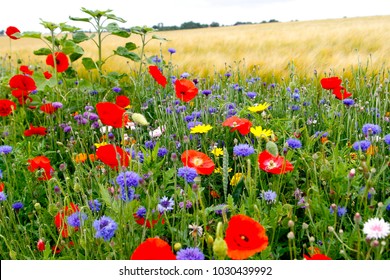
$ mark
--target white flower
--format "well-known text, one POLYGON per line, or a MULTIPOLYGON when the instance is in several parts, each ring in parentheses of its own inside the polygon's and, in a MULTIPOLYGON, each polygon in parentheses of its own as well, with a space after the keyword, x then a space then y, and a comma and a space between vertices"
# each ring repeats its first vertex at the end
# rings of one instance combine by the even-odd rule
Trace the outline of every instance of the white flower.
POLYGON ((149 132, 149 135, 152 137, 160 137, 165 130, 165 128, 163 125, 162 127, 158 127, 158 128, 154 130, 149 132))
POLYGON ((111 126, 103 126, 100 128, 100 132, 103 134, 111 132, 113 129, 113 127, 111 126))
POLYGON ((202 227, 195 224, 190 224, 188 227, 190 230, 189 234, 193 236, 195 238, 197 235, 200 236, 203 234, 203 230, 202 227))
POLYGON ((390 233, 390 225, 387 221, 386 223, 383 218, 379 219, 380 218, 370 218, 364 225, 363 231, 366 235, 367 233, 367 238, 371 239, 375 239, 386 238, 390 233))
POLYGON ((135 123, 130 121, 126 123, 125 126, 127 129, 135 130, 136 128, 135 123))

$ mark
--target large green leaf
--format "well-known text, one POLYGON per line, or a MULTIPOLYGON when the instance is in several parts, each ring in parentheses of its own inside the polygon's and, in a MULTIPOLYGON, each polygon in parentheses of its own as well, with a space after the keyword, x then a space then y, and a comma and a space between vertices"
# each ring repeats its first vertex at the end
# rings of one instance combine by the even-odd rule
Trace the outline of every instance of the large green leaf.
POLYGON ((125 46, 125 48, 129 51, 131 51, 137 49, 137 47, 135 43, 131 42, 127 42, 125 46))
POLYGON ((73 53, 69 55, 70 61, 73 62, 77 60, 82 57, 83 54, 77 53, 73 53))
POLYGON ((64 42, 62 46, 62 50, 65 54, 69 55, 73 53, 83 54, 84 52, 83 48, 81 47, 71 40, 68 40, 64 42))
POLYGON ((39 49, 34 51, 33 53, 36 55, 44 55, 46 56, 50 54, 51 52, 51 50, 47 48, 41 48, 39 49))
POLYGON ((162 37, 156 36, 158 35, 153 35, 152 38, 155 39, 163 41, 168 41, 168 39, 162 37))
POLYGON ((90 58, 83 58, 82 61, 82 63, 86 70, 90 70, 97 69, 97 66, 95 62, 90 58))
POLYGON ((41 39, 41 34, 40 32, 36 32, 30 31, 32 32, 24 32, 21 34, 21 38, 32 38, 41 39))
POLYGON ((125 57, 133 61, 138 62, 142 59, 137 55, 137 54, 133 52, 129 52, 125 47, 118 47, 117 50, 114 51, 114 53, 120 56, 125 57))
POLYGON ((60 23, 59 26, 61 31, 66 32, 77 32, 75 31, 80 30, 80 28, 73 26, 68 25, 64 23, 60 23))
POLYGON ((84 41, 86 41, 90 39, 84 32, 80 31, 73 33, 72 38, 73 36, 73 41, 76 43, 80 43, 84 41))
POLYGON ((112 14, 106 14, 105 17, 106 15, 107 19, 109 19, 121 22, 121 23, 125 23, 127 21, 123 19, 112 14))
POLYGON ((87 18, 73 17, 69 16, 69 19, 75 21, 90 22, 91 18, 87 18))

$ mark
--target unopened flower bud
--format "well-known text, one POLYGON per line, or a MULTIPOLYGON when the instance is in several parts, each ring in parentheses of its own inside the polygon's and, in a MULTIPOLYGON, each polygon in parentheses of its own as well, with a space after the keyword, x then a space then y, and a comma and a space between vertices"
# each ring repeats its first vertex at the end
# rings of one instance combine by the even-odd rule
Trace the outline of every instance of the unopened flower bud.
POLYGON ((331 226, 329 226, 328 229, 329 232, 334 232, 334 228, 331 226))
POLYGON ((307 223, 303 223, 302 226, 302 227, 304 230, 308 229, 309 225, 307 223))
POLYGON ((74 187, 74 191, 77 193, 81 191, 82 189, 79 183, 75 183, 73 189, 74 187))
POLYGON ((174 244, 174 249, 175 251, 179 251, 182 247, 181 243, 178 242, 174 244))
POLYGON ((214 243, 214 238, 210 235, 208 234, 206 238, 207 245, 208 243, 210 245, 214 243))
POLYGON ((294 227, 295 224, 294 221, 290 220, 288 222, 288 227, 290 228, 294 227))
POLYGON ((379 245, 380 244, 378 240, 374 240, 370 243, 371 247, 378 247, 379 245))
POLYGON ((40 202, 39 204, 38 202, 34 204, 34 207, 38 212, 41 208, 40 202))
POLYGON ((295 238, 294 232, 290 231, 287 235, 287 238, 291 240, 295 238))
POLYGON ((357 171, 353 168, 352 168, 349 173, 348 175, 349 179, 351 179, 355 176, 356 172, 357 171))
POLYGON ((361 215, 359 213, 355 213, 354 218, 354 222, 358 224, 362 221, 361 215))
POLYGON ((275 156, 278 156, 278 148, 276 144, 272 141, 268 141, 266 144, 266 150, 270 153, 275 156))
POLYGON ((143 115, 138 113, 133 113, 131 116, 132 120, 136 123, 140 125, 145 126, 149 125, 149 123, 143 115))
POLYGON ((309 236, 309 241, 310 243, 314 243, 315 241, 315 239, 312 235, 310 238, 309 236))
POLYGON ((44 251, 45 249, 45 244, 43 240, 41 239, 39 239, 37 243, 37 249, 40 251, 44 251))

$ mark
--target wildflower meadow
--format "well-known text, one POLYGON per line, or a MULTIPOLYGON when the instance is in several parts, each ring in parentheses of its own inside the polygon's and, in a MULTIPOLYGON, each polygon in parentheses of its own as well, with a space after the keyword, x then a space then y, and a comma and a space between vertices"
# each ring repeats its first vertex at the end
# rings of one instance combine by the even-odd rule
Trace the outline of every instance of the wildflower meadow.
POLYGON ((175 55, 180 49, 164 47, 166 40, 150 27, 132 27, 128 31, 118 26, 126 21, 111 12, 81 8, 84 17, 71 17, 68 23, 41 22, 48 34, 22 31, 11 25, 5 30, 9 40, 9 53, 0 62, 0 258, 6 260, 278 260, 390 260, 389 240, 390 228, 390 124, 389 69, 385 67, 371 71, 359 66, 347 77, 342 69, 321 69, 302 79, 292 67, 287 78, 263 79, 255 69, 246 72, 238 67, 204 77, 178 70, 175 55), (41 64, 29 65, 23 60, 13 61, 12 44, 28 39, 41 40, 42 47, 31 51, 31 55, 41 59, 41 64), (122 71, 105 71, 105 64, 114 56, 126 60, 132 66, 122 71), (119 45, 106 57, 105 40, 108 36, 129 39, 123 47, 119 45), (150 56, 145 55, 149 42, 158 40, 162 46, 160 52, 150 56), (95 57, 89 57, 82 46, 82 42, 93 42, 95 57), (92 33, 83 32, 78 25, 85 24, 92 28, 92 33), (80 65, 86 75, 81 75, 75 64, 80 65), (134 36, 140 39, 140 46, 132 42, 134 36))

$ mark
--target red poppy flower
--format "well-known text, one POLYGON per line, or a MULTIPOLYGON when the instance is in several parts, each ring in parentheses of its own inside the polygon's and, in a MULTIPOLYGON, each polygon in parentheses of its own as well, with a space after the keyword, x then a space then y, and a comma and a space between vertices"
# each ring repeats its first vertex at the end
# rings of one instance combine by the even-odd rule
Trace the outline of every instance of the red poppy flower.
POLYGON ((48 103, 44 104, 40 106, 40 110, 44 112, 45 113, 49 114, 53 114, 57 109, 58 108, 53 107, 52 103, 48 103))
POLYGON ((99 102, 96 106, 97 112, 102 123, 116 128, 122 128, 125 123, 124 116, 125 110, 119 106, 113 103, 107 102, 99 102))
POLYGON ((337 99, 342 100, 351 96, 352 96, 352 94, 346 91, 344 87, 339 86, 339 87, 334 88, 332 91, 332 92, 336 97, 337 99))
POLYGON ((188 102, 192 100, 198 93, 198 89, 192 81, 185 79, 183 79, 179 80, 179 79, 175 81, 175 90, 177 98, 185 102, 188 102))
POLYGON ((248 120, 244 118, 240 118, 236 116, 232 116, 225 120, 222 124, 223 126, 227 126, 231 128, 230 132, 237 130, 243 135, 249 134, 252 123, 248 120))
POLYGON ((45 244, 43 240, 41 239, 39 239, 37 243, 37 249, 40 251, 44 251, 45 249, 45 244))
MULTIPOLYGON (((60 211, 57 214, 54 219, 55 226, 56 226, 58 231, 61 233, 62 237, 66 238, 67 237, 69 236, 67 221, 67 217, 76 212, 80 210, 79 209, 77 205, 71 202, 70 207, 66 206, 60 211)), ((79 230, 77 229, 79 228, 75 227, 75 231, 79 230)))
POLYGON ((327 90, 331 90, 337 87, 340 87, 342 80, 338 77, 331 77, 327 78, 322 78, 320 81, 322 88, 327 90))
POLYGON ((44 75, 46 79, 50 79, 52 76, 52 74, 50 72, 46 71, 42 74, 44 75))
POLYGON ((34 135, 43 135, 43 136, 47 134, 47 129, 44 127, 35 127, 31 124, 30 123, 30 128, 24 131, 24 136, 28 137, 34 135))
POLYGON ((14 90, 13 91, 12 94, 17 98, 22 95, 26 95, 30 93, 32 91, 37 89, 37 87, 34 80, 29 76, 27 76, 22 74, 18 74, 16 75, 15 75, 10 79, 9 84, 10 88, 14 90), (15 90, 18 90, 22 92, 13 94, 15 90))
POLYGON ((51 172, 54 171, 54 170, 50 164, 50 160, 47 157, 43 156, 38 156, 34 158, 29 160, 28 159, 29 164, 28 169, 29 171, 34 172, 37 170, 42 169, 44 172, 44 174, 40 177, 37 179, 42 180, 48 180, 52 178, 51 172))
POLYGON ((150 65, 152 66, 149 66, 149 72, 151 75, 156 81, 159 84, 164 88, 166 87, 167 81, 166 77, 162 74, 158 67, 154 65, 150 65))
POLYGON ((332 259, 325 255, 321 254, 315 254, 310 257, 310 256, 304 254, 304 258, 307 260, 332 260, 332 259))
POLYGON ((4 188, 4 183, 2 182, 0 182, 0 192, 3 192, 4 188))
POLYGON ((34 71, 30 70, 28 66, 26 65, 21 65, 20 67, 20 71, 24 73, 25 74, 32 76, 34 71))
POLYGON ((230 258, 236 260, 241 260, 246 259, 250 257, 259 252, 263 251, 268 245, 268 238, 262 225, 253 219, 247 216, 242 214, 238 214, 231 217, 229 221, 228 226, 226 230, 225 241, 227 245, 228 249, 227 253, 230 258))
POLYGON ((0 116, 2 116, 2 117, 10 115, 16 108, 16 104, 12 101, 5 99, 1 99, 0 102, 0 116))
POLYGON ((279 156, 275 156, 265 150, 265 151, 261 152, 258 157, 259 168, 269 173, 276 174, 283 174, 293 170, 294 169, 293 165, 289 162, 283 157, 278 155, 279 156))
POLYGON ((16 33, 20 33, 20 30, 17 28, 13 26, 9 26, 6 30, 5 32, 7 36, 14 40, 21 39, 15 36, 12 36, 16 33))
POLYGON ((136 213, 132 216, 135 218, 136 223, 142 226, 146 225, 147 228, 151 228, 155 225, 160 221, 161 221, 162 226, 165 222, 165 220, 163 219, 161 214, 158 215, 157 219, 153 219, 152 221, 146 219, 142 217, 139 217, 136 213))
POLYGON ((130 105, 130 100, 127 96, 121 95, 120 95, 116 97, 116 103, 115 101, 116 105, 117 105, 122 108, 125 108, 130 105))
POLYGON ((171 246, 165 241, 161 239, 156 237, 157 238, 148 238, 137 247, 130 258, 132 260, 176 260, 176 257, 172 251, 171 246))
POLYGON ((213 161, 205 154, 201 152, 199 152, 195 150, 187 150, 181 154, 181 160, 184 166, 190 167, 196 169, 197 173, 201 175, 209 175, 214 171, 215 167, 215 165, 213 161))
MULTIPOLYGON (((56 68, 57 72, 63 72, 67 70, 69 66, 69 62, 68 58, 64 53, 60 52, 56 52, 55 55, 56 68)), ((53 55, 51 54, 49 54, 46 59, 46 64, 53 67, 53 68, 55 67, 54 62, 53 55)))
POLYGON ((118 165, 127 167, 129 164, 129 155, 123 150, 118 146, 115 146, 111 144, 101 146, 97 149, 96 154, 97 158, 109 166, 113 169, 118 169, 118 165))

